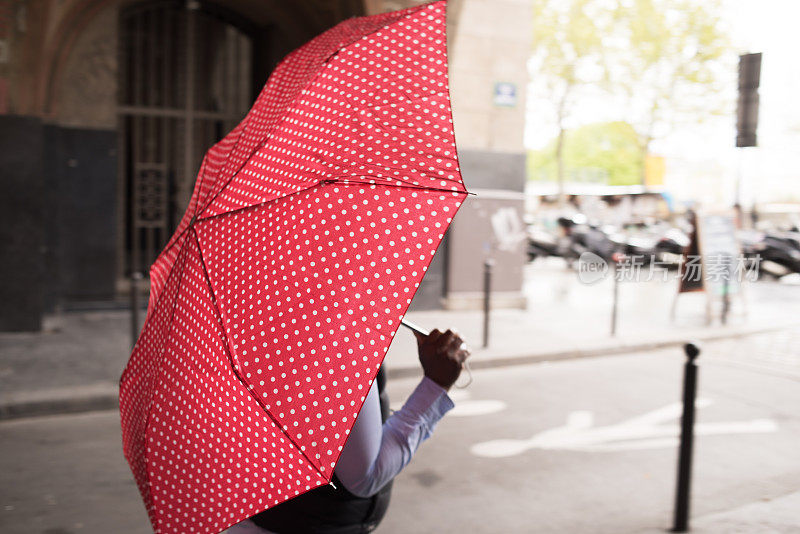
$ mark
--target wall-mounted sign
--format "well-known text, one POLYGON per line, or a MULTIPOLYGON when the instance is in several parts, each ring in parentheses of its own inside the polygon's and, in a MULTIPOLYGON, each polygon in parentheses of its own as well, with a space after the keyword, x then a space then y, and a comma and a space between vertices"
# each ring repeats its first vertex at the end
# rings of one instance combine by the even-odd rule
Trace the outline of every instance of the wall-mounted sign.
POLYGON ((514 251, 518 244, 527 237, 523 228, 521 220, 516 210, 512 207, 500 207, 491 216, 491 224, 499 250, 508 251, 514 251))
POLYGON ((517 89, 515 83, 505 82, 496 82, 494 85, 494 90, 493 101, 495 106, 508 107, 515 107, 517 100, 517 89))

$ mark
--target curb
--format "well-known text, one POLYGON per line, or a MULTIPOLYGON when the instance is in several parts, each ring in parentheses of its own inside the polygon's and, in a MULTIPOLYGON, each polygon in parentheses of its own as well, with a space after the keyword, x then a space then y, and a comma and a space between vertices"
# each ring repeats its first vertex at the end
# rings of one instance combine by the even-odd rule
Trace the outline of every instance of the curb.
MULTIPOLYGON (((576 349, 500 357, 471 361, 470 368, 474 370, 488 369, 548 362, 554 362, 585 358, 624 354, 634 352, 649 352, 662 349, 680 347, 691 341, 713 342, 728 339, 736 339, 783 330, 797 326, 797 324, 761 328, 735 333, 713 333, 706 335, 697 335, 690 339, 675 339, 647 342, 621 343, 617 345, 590 349, 576 349)), ((421 376, 422 372, 418 366, 391 368, 387 369, 387 379, 397 379, 421 376)))
POLYGON ((19 394, 0 399, 0 421, 31 417, 80 413, 95 411, 117 409, 119 405, 118 400, 118 385, 102 383, 90 385, 66 388, 58 388, 32 393, 19 394))
MULTIPOLYGON (((100 383, 86 386, 52 389, 34 393, 10 395, 0 399, 0 421, 4 421, 32 417, 71 414, 107 410, 118 410, 118 384, 100 383)), ((616 345, 589 349, 575 349, 490 358, 481 360, 476 360, 471 363, 472 370, 498 368, 547 362, 553 362, 630 353, 635 352, 648 352, 666 348, 679 347, 689 341, 688 339, 672 339, 650 342, 620 343, 616 345)), ((791 324, 732 333, 729 332, 695 336, 698 341, 711 342, 726 339, 735 339, 791 328, 791 324)), ((398 379, 422 376, 421 369, 416 365, 399 367, 388 367, 387 372, 387 379, 398 379)))

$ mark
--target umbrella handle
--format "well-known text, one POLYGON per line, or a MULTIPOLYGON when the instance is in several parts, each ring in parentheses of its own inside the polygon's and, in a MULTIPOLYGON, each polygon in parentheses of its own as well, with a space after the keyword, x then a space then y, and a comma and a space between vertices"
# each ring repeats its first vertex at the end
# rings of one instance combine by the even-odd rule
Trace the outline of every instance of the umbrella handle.
MULTIPOLYGON (((414 332, 424 336, 428 336, 430 332, 426 330, 412 322, 404 318, 401 321, 401 325, 402 325, 414 332)), ((467 387, 472 383, 473 379, 472 373, 469 364, 468 360, 463 361, 463 368, 467 373, 468 377, 468 381, 462 385, 454 384, 455 387, 459 389, 463 389, 467 387)))
POLYGON ((430 331, 426 330, 412 322, 404 318, 401 320, 401 324, 409 329, 414 332, 427 337, 430 333, 430 331))

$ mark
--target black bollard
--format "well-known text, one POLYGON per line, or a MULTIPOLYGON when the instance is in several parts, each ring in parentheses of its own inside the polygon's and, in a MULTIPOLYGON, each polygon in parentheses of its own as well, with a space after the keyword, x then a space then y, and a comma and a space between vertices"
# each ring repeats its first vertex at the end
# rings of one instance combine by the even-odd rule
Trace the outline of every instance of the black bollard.
POLYGON ((131 274, 130 287, 131 324, 131 346, 135 345, 139 335, 139 285, 143 277, 141 272, 135 272, 131 274))
POLYGON ((483 348, 487 348, 489 343, 490 304, 491 282, 493 260, 488 258, 484 261, 484 272, 483 289, 484 293, 483 304, 484 311, 483 332, 483 348))
POLYGON ((613 297, 612 304, 611 327, 611 335, 613 338, 616 334, 617 326, 618 304, 618 300, 619 280, 620 276, 619 271, 619 264, 623 257, 620 253, 616 253, 612 255, 612 264, 613 270, 612 275, 614 279, 613 282, 613 297))
POLYGON ((683 412, 681 420, 681 430, 675 512, 673 532, 688 532, 690 496, 691 466, 692 458, 694 427, 696 390, 697 384, 697 367, 695 360, 701 351, 696 343, 686 343, 684 349, 687 359, 684 372, 683 397, 683 412))
POLYGON ((722 298, 722 302, 721 321, 722 325, 726 325, 728 316, 730 309, 729 282, 728 277, 726 272, 726 276, 723 282, 722 291, 723 295, 722 298))

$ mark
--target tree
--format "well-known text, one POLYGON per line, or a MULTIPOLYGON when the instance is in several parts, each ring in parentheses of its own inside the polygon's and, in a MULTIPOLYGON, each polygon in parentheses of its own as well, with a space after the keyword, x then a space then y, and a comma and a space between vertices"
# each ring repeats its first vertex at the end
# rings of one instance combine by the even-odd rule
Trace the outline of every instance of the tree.
MULTIPOLYGON (((639 134, 642 162, 649 151, 653 140, 664 135, 679 122, 698 122, 725 111, 728 103, 717 96, 726 93, 722 84, 729 81, 724 70, 731 68, 722 60, 729 49, 729 39, 722 29, 719 0, 621 0, 615 9, 613 36, 617 46, 606 51, 610 64, 609 73, 611 86, 628 98, 629 121, 639 134)), ((642 166, 640 183, 644 183, 644 166, 642 166)))
POLYGON ((565 201, 564 188, 564 154, 566 121, 572 110, 577 91, 582 86, 600 83, 607 78, 603 57, 603 34, 610 30, 613 19, 609 10, 603 7, 603 2, 596 0, 538 0, 534 3, 532 78, 542 86, 547 93, 548 99, 553 105, 558 134, 554 148, 559 190, 559 201, 562 205, 565 201))
MULTIPOLYGON (((638 135, 632 126, 624 121, 590 124, 574 130, 567 131, 561 136, 564 147, 562 158, 562 173, 572 176, 575 181, 591 180, 595 178, 600 178, 609 185, 631 185, 639 183, 641 170, 643 164, 638 135)), ((529 176, 535 180, 551 180, 557 176, 558 170, 554 149, 558 141, 556 137, 544 149, 530 152, 528 160, 529 176)))
POLYGON ((561 199, 566 168, 564 160, 567 130, 575 102, 599 90, 615 103, 611 107, 621 109, 619 117, 634 126, 639 138, 639 183, 644 183, 644 162, 654 140, 664 136, 678 123, 699 122, 729 110, 729 101, 718 95, 728 95, 723 84, 732 83, 729 40, 720 19, 720 0, 536 0, 534 12, 534 42, 531 77, 552 105, 558 131, 553 158, 561 199), (620 99, 625 101, 624 105, 617 105, 620 99))

